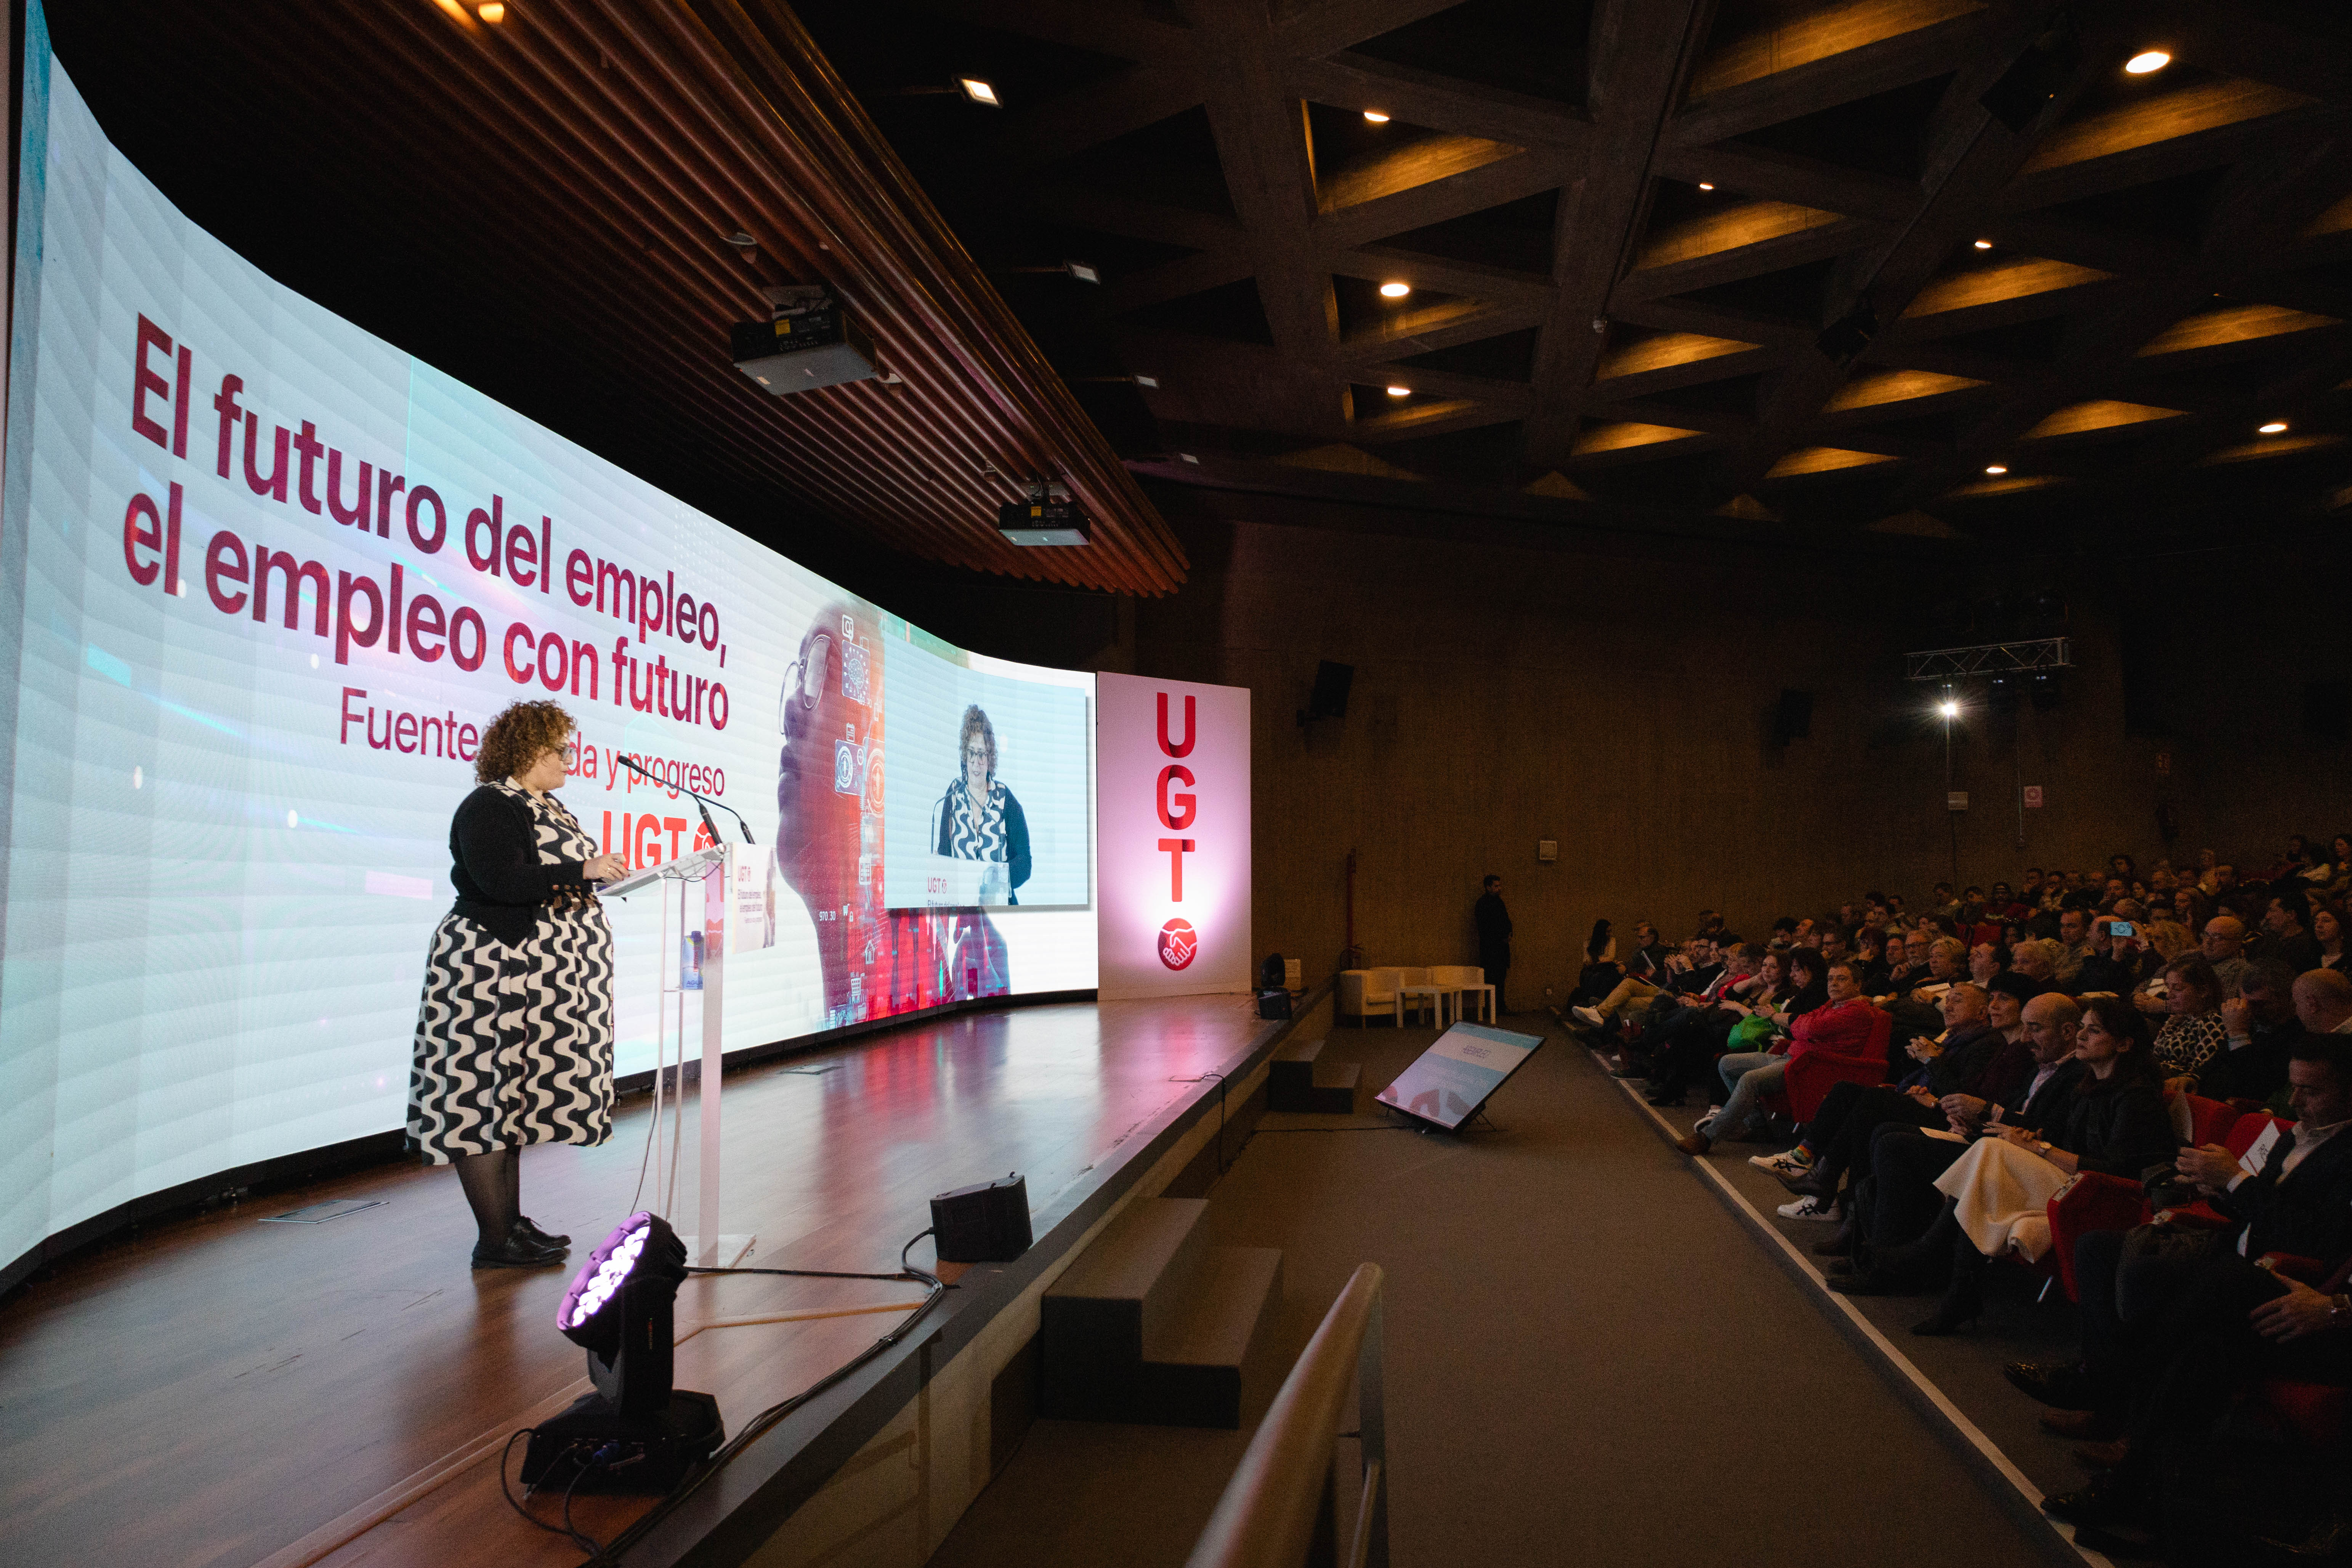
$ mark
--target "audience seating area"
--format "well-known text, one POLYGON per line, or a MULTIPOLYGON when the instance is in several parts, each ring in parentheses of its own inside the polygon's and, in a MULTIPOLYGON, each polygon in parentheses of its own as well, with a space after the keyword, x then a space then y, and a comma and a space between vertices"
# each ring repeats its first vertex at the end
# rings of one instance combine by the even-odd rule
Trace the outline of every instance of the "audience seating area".
MULTIPOLYGON (((2028 869, 2015 884, 1935 889, 1917 910, 1879 891, 1811 918, 1784 913, 1747 939, 1712 910, 1676 944, 1651 922, 1600 922, 1560 1022, 1669 1116, 1697 1088, 1706 1110, 1679 1147, 1696 1159, 1746 1159, 1791 1190, 1780 1216, 1832 1226, 1810 1243, 1830 1291, 1942 1298, 1915 1334, 1949 1336, 1989 1314, 2061 1314, 2083 1350, 2074 1361, 2002 1366, 2045 1430, 2073 1439, 2088 1484, 2043 1502, 2085 1548, 2179 1562, 2352 1560, 2352 1139, 2328 1146, 2352 1121, 2352 983, 2342 945, 2352 838, 2316 853, 2299 838, 2263 871, 2242 874, 2213 855, 2141 874, 2125 855, 2093 873, 2028 869), (1622 957, 1613 930, 1637 933, 1622 957)), ((1376 1011, 1398 971, 1365 971, 1355 1012, 1376 1011)))

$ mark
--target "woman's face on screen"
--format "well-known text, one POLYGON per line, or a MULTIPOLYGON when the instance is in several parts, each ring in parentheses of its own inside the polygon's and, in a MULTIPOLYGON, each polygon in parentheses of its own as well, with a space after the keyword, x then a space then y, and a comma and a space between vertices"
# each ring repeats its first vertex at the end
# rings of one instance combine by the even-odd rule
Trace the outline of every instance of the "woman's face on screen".
POLYGON ((963 776, 968 790, 974 794, 984 794, 990 785, 990 766, 986 737, 975 729, 966 734, 963 740, 963 776))

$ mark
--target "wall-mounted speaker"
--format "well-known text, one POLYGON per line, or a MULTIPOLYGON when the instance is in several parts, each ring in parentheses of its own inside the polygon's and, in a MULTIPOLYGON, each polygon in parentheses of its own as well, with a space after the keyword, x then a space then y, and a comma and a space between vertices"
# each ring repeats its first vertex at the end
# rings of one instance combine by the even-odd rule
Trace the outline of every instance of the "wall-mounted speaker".
POLYGON ((1319 663, 1307 709, 1300 711, 1299 720, 1302 724, 1316 719, 1345 717, 1354 671, 1352 666, 1326 660, 1319 663))
POLYGON ((1773 720, 1773 739, 1775 744, 1785 744, 1791 740, 1809 738, 1814 695, 1807 690, 1784 689, 1780 691, 1773 720))

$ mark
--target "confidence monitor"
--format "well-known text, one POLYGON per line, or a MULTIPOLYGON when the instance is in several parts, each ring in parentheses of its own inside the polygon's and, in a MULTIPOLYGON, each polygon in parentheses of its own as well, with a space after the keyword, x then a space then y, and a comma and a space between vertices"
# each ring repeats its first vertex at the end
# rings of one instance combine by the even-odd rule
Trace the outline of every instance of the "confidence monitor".
POLYGON ((1449 1131, 1459 1130, 1542 1043, 1541 1037, 1470 1023, 1456 1024, 1377 1095, 1377 1100, 1413 1118, 1449 1131))

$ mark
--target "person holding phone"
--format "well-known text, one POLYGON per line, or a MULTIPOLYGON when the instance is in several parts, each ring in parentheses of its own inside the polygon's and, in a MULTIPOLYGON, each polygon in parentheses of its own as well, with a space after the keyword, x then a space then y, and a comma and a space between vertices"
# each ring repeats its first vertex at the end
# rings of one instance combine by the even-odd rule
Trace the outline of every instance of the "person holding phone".
POLYGON ((592 887, 625 875, 624 860, 604 853, 555 795, 571 770, 572 721, 559 704, 537 701, 514 703, 490 721, 474 761, 478 785, 457 807, 449 835, 457 901, 433 931, 415 1037, 407 1120, 408 1144, 433 1164, 453 1164, 477 1225, 474 1268, 541 1268, 562 1260, 570 1237, 545 1231, 520 1210, 520 1150, 549 1141, 596 1145, 608 1139, 613 1098, 614 973, 612 934, 592 887))

